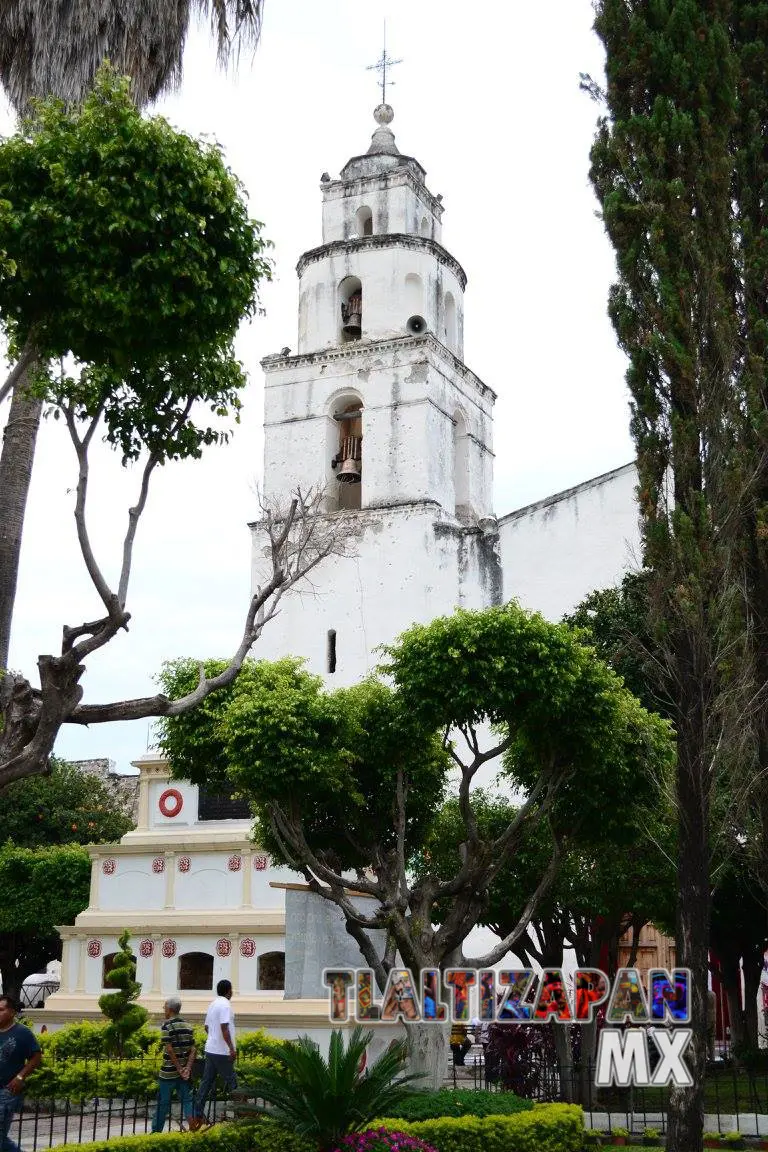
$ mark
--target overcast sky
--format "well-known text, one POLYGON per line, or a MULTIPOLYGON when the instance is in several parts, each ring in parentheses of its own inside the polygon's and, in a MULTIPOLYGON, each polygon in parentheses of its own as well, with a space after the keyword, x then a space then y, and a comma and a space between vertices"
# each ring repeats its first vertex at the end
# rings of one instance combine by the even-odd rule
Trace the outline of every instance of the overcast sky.
MULTIPOLYGON (((236 648, 249 595, 249 531, 262 464, 262 356, 297 343, 297 257, 320 242, 320 173, 336 175, 349 157, 367 150, 379 96, 375 73, 365 70, 380 55, 385 14, 389 55, 401 59, 388 94, 398 147, 425 166, 429 189, 444 196, 443 243, 466 269, 465 352, 467 365, 497 392, 495 439, 496 514, 500 515, 623 464, 632 458, 623 362, 605 311, 614 264, 588 180, 588 155, 598 109, 579 89, 579 72, 602 73, 602 51, 593 33, 591 0, 557 0, 533 5, 492 0, 266 0, 263 37, 255 57, 242 57, 237 71, 219 72, 207 27, 195 30, 187 46, 183 87, 156 107, 180 129, 217 138, 248 192, 251 211, 274 244, 275 280, 261 292, 266 313, 241 332, 237 347, 250 376, 243 422, 229 447, 209 449, 203 461, 168 466, 155 480, 135 551, 131 630, 89 661, 83 687, 90 703, 146 694, 164 658, 222 656, 236 648)), ((63 427, 48 420, 40 436, 26 525, 10 665, 32 674, 38 653, 57 652, 62 624, 90 619, 100 610, 77 553, 73 520, 74 457, 63 427)), ((117 569, 119 541, 138 478, 103 449, 96 462, 91 519, 98 557, 111 577, 117 569)), ((65 729, 56 750, 70 759, 109 756, 123 770, 148 747, 148 723, 65 729)))

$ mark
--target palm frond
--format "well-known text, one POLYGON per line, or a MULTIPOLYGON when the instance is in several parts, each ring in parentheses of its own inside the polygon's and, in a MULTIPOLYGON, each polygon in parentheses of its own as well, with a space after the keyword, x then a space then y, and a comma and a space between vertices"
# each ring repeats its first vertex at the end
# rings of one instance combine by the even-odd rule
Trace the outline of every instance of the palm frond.
POLYGON ((181 81, 183 52, 193 10, 210 18, 216 35, 218 59, 224 64, 241 44, 257 45, 261 30, 264 0, 124 0, 119 4, 111 0, 4 0, 0 5, 0 81, 16 110, 26 112, 31 99, 54 96, 68 102, 78 102, 90 88, 100 65, 107 58, 119 72, 132 77, 134 99, 141 107, 181 81))
POLYGON ((360 1072, 361 1059, 374 1035, 358 1026, 350 1033, 345 1046, 343 1032, 332 1032, 326 1061, 315 1042, 306 1036, 286 1046, 284 1054, 284 1069, 266 1069, 249 1087, 255 1096, 266 1102, 260 1110, 292 1128, 299 1134, 314 1140, 322 1147, 333 1143, 348 1133, 359 1130, 376 1117, 387 1114, 387 1109, 400 1102, 408 1093, 408 1086, 421 1077, 402 1074, 407 1056, 407 1047, 404 1041, 394 1042, 366 1072, 360 1072))

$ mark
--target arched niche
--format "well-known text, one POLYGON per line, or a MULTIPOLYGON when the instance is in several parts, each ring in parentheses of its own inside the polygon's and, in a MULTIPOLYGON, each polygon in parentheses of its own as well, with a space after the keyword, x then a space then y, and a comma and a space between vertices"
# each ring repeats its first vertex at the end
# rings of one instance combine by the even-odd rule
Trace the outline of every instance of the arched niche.
POLYGON ((421 220, 420 227, 420 234, 422 237, 429 238, 431 232, 430 225, 428 217, 424 215, 421 220))
POLYGON ((444 303, 444 328, 445 344, 451 351, 455 352, 457 345, 457 326, 456 303, 453 295, 450 291, 445 294, 444 303))
POLYGON ((463 414, 458 410, 454 413, 453 422, 453 479, 455 510, 456 516, 460 518, 469 510, 469 447, 467 423, 463 414))
POLYGON ((348 276, 339 283, 340 321, 340 342, 345 343, 360 339, 362 334, 363 299, 361 281, 356 277, 348 276))
POLYGON ((262 954, 258 960, 258 990, 284 990, 285 984, 285 952, 274 951, 262 954))
POLYGON ((210 991, 213 987, 213 975, 214 959, 212 954, 198 951, 194 951, 181 954, 178 963, 178 990, 195 990, 210 991))
POLYGON ((369 207, 364 205, 358 208, 356 215, 356 225, 358 236, 362 237, 373 235, 373 220, 372 211, 369 207))
POLYGON ((363 402, 359 394, 347 392, 335 398, 330 406, 328 428, 328 457, 330 468, 328 481, 329 495, 328 510, 359 510, 362 504, 363 440, 362 424, 363 402))
POLYGON ((104 955, 102 962, 102 974, 101 987, 113 990, 117 990, 107 982, 107 977, 113 968, 118 952, 112 952, 104 955))
POLYGON ((422 277, 415 273, 408 273, 405 277, 405 282, 404 286, 405 292, 405 304, 408 318, 415 316, 423 316, 424 312, 424 290, 422 277))

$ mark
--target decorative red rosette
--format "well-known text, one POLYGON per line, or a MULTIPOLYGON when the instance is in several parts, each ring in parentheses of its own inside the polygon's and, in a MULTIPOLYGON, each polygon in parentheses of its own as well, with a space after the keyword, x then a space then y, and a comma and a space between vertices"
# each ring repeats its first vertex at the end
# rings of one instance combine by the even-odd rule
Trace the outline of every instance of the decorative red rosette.
POLYGON ((250 938, 246 938, 240 941, 240 953, 245 958, 252 958, 256 952, 256 945, 254 940, 250 938))
POLYGON ((165 858, 161 856, 153 857, 152 868, 153 873, 158 874, 164 873, 165 869, 165 858))
POLYGON ((148 939, 144 939, 140 941, 139 950, 139 955, 144 958, 149 958, 153 956, 154 948, 154 944, 152 940, 148 939))
POLYGON ((268 856, 262 854, 258 854, 253 856, 253 866, 256 871, 263 871, 267 869, 269 865, 269 860, 268 856))
POLYGON ((227 958, 231 953, 232 947, 231 940, 224 938, 220 938, 216 944, 216 952, 219 957, 227 958))
POLYGON ((183 807, 183 798, 181 793, 178 789, 170 788, 164 791, 159 798, 158 805, 161 814, 168 818, 173 818, 179 815, 183 807))
POLYGON ((110 857, 105 859, 102 864, 102 870, 105 875, 110 875, 114 874, 117 868, 117 863, 116 859, 110 857))
POLYGON ((173 958, 176 954, 176 942, 172 939, 166 939, 162 941, 161 949, 163 957, 168 958, 173 958))
POLYGON ((101 955, 102 949, 101 941, 92 939, 87 942, 87 953, 89 957, 97 958, 101 955))
POLYGON ((188 873, 191 868, 191 857, 184 855, 178 858, 178 869, 180 873, 188 873))
POLYGON ((228 862, 228 870, 232 872, 240 872, 242 864, 242 859, 239 854, 230 855, 228 862))

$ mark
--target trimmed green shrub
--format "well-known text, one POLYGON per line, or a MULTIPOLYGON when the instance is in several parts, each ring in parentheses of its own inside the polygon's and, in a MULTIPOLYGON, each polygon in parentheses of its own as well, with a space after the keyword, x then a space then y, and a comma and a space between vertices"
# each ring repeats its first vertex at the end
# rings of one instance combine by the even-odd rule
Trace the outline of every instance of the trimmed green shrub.
MULTIPOLYGON (((121 1097, 137 1099, 155 1095, 162 1055, 159 1050, 140 1059, 116 1061, 112 1060, 71 1060, 43 1063, 28 1079, 28 1096, 38 1099, 68 1099, 76 1101, 97 1097, 121 1097)), ((237 1065, 238 1077, 244 1085, 278 1066, 276 1061, 268 1057, 255 1057, 239 1060, 237 1065)))
MULTIPOLYGON (((256 1124, 222 1124, 200 1133, 178 1133, 172 1132, 115 1138, 87 1143, 88 1152, 317 1152, 316 1146, 268 1120, 264 1120, 256 1124)), ((58 1148, 56 1152, 82 1152, 83 1144, 67 1144, 58 1148)))
MULTIPOLYGON (((109 1024, 103 1023, 83 1022, 66 1026, 54 1032, 45 1033, 37 1037, 46 1060, 68 1060, 109 1058, 109 1024)), ((239 1057, 268 1057, 277 1062, 282 1062, 282 1051, 286 1042, 261 1030, 237 1036, 239 1057)), ((146 1024, 125 1041, 124 1056, 132 1058, 147 1054, 160 1053, 161 1041, 159 1027, 146 1024)), ((194 1026, 194 1041, 199 1055, 203 1055, 206 1036, 203 1026, 194 1026)))
POLYGON ((443 1117, 506 1115, 532 1110, 533 1102, 521 1098, 510 1092, 485 1092, 481 1091, 444 1089, 439 1091, 418 1091, 410 1093, 400 1104, 388 1110, 387 1121, 400 1118, 410 1121, 417 1121, 443 1117))
POLYGON ((584 1139, 583 1111, 579 1106, 562 1104, 534 1105, 533 1109, 509 1116, 442 1118, 410 1123, 399 1120, 379 1121, 375 1127, 382 1123, 391 1130, 398 1130, 434 1146, 438 1152, 581 1152, 584 1139))

